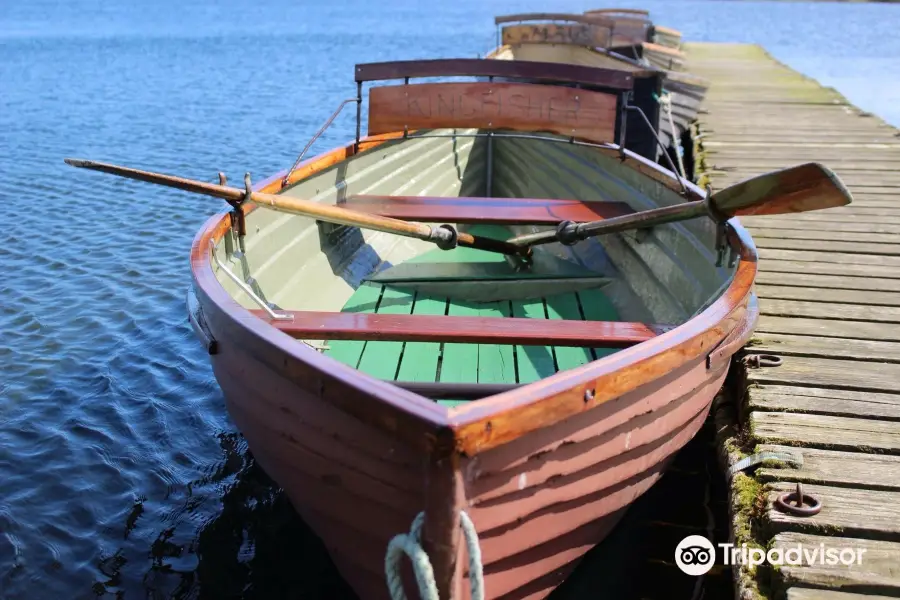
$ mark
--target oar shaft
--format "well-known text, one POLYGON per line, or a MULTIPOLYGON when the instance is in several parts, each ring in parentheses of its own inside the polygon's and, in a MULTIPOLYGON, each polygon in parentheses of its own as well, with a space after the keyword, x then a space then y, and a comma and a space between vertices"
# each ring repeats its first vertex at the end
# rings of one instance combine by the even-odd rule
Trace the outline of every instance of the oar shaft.
POLYGON ((504 241, 478 237, 465 233, 454 234, 452 229, 359 212, 337 206, 286 196, 253 191, 247 194, 246 190, 169 175, 103 163, 76 159, 65 159, 66 164, 103 172, 123 177, 166 186, 232 201, 248 200, 258 205, 277 211, 311 217, 334 224, 353 226, 430 241, 445 247, 451 247, 454 236, 460 245, 496 252, 527 257, 529 253, 528 249, 510 244, 504 241))
MULTIPOLYGON (((600 235, 652 226, 691 218, 705 214, 706 210, 703 201, 694 201, 602 220, 573 225, 563 237, 573 241, 581 240, 600 235)), ((515 237, 507 241, 511 243, 522 246, 531 246, 551 243, 560 240, 559 231, 547 231, 515 237)))

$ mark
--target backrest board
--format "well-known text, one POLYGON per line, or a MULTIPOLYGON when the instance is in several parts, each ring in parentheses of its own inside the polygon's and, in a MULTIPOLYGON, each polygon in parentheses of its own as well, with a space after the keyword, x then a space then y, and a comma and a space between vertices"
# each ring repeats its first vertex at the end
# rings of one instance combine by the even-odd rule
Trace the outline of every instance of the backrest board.
POLYGON ((450 128, 507 129, 526 132, 548 132, 599 143, 614 141, 617 112, 617 95, 601 92, 560 86, 520 83, 472 82, 468 83, 438 83, 373 87, 369 94, 369 135, 420 129, 450 128))

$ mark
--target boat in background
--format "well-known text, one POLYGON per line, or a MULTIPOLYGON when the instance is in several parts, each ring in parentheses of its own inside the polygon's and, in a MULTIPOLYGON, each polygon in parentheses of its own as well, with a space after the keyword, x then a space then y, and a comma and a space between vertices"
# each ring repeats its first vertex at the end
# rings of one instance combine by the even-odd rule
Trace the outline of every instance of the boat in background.
MULTIPOLYGON (((498 46, 487 54, 488 58, 564 63, 619 70, 631 73, 635 80, 632 103, 641 110, 643 116, 635 111, 628 115, 626 147, 669 168, 676 169, 674 162, 679 160, 685 135, 699 110, 708 87, 708 81, 688 73, 663 69, 598 45, 613 39, 614 21, 606 16, 557 13, 527 13, 495 17, 498 46)), ((684 167, 679 163, 678 170, 684 175, 684 167)))
POLYGON ((646 67, 633 61, 601 49, 609 43, 612 21, 578 14, 554 13, 528 13, 496 16, 498 46, 485 55, 489 59, 558 63, 620 71, 634 79, 629 103, 641 110, 627 112, 625 126, 627 134, 624 142, 627 149, 653 161, 658 160, 671 138, 661 127, 661 108, 658 100, 663 92, 666 73, 658 69, 646 67))
POLYGON ((639 60, 645 60, 649 64, 665 70, 683 71, 685 58, 680 49, 681 33, 674 29, 660 28, 661 37, 657 36, 656 27, 651 20, 648 11, 639 9, 628 9, 613 8, 588 10, 584 14, 589 17, 612 21, 613 30, 608 49, 620 54, 639 60))

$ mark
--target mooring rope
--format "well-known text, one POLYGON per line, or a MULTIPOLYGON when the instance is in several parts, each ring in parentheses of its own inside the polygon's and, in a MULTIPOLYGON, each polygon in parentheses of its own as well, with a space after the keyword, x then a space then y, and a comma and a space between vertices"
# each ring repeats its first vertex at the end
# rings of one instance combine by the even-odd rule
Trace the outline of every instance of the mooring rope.
MULTIPOLYGON (((424 523, 424 512, 420 512, 413 521, 409 533, 396 535, 389 542, 385 558, 385 570, 388 587, 392 600, 407 600, 400 575, 400 561, 402 554, 406 554, 411 561, 419 590, 421 600, 439 600, 439 597, 432 567, 427 554, 421 546, 421 530, 424 523)), ((467 549, 469 560, 469 575, 471 600, 484 600, 483 565, 477 533, 473 523, 466 513, 460 511, 460 524, 467 549)))
POLYGON ((679 137, 674 122, 672 109, 671 96, 668 91, 663 91, 661 96, 657 97, 657 101, 662 105, 667 115, 671 130, 672 140, 674 146, 681 178, 686 178, 682 155, 682 150, 679 137))

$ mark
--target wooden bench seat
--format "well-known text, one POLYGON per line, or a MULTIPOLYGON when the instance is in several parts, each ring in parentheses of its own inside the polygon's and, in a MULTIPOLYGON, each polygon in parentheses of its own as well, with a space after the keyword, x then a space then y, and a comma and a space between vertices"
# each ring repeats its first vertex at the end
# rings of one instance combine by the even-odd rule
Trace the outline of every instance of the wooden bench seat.
MULTIPOLYGON (((425 342, 440 342, 474 344, 548 345, 582 347, 604 346, 618 348, 627 347, 649 340, 657 335, 654 329, 642 323, 608 321, 544 320, 511 317, 503 318, 472 316, 398 314, 336 313, 332 312, 280 311, 294 317, 292 321, 282 320, 270 321, 274 327, 298 339, 425 342)), ((267 319, 266 313, 260 310, 252 310, 256 316, 267 319)))
POLYGON ((484 223, 508 225, 521 224, 557 224, 563 221, 586 222, 621 216, 634 212, 628 204, 621 202, 583 202, 578 200, 469 197, 391 196, 375 195, 353 195, 343 200, 340 205, 357 211, 400 219, 433 222, 468 223, 484 223))

